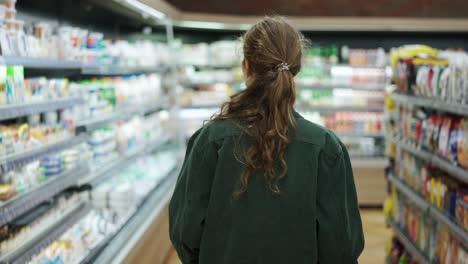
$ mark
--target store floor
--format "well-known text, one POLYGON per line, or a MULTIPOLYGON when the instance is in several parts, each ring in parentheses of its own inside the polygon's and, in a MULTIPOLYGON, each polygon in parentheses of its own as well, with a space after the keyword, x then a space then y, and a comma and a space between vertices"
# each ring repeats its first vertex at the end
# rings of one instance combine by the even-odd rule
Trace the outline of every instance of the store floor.
MULTIPOLYGON (((377 264, 384 263, 385 257, 385 247, 391 235, 391 231, 385 226, 385 222, 382 210, 378 209, 379 210, 362 210, 361 212, 364 230, 366 241, 366 246, 364 251, 359 260, 359 264, 377 264)), ((173 249, 166 263, 167 264, 181 264, 176 253, 173 249)))

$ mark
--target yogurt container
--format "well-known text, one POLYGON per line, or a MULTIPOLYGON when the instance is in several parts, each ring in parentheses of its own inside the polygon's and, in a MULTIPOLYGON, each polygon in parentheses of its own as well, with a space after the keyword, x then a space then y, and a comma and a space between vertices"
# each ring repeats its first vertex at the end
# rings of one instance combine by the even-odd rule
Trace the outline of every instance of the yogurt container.
POLYGON ((5 17, 8 21, 10 18, 10 20, 14 20, 16 19, 16 15, 17 11, 16 10, 11 8, 7 8, 5 13, 5 17))

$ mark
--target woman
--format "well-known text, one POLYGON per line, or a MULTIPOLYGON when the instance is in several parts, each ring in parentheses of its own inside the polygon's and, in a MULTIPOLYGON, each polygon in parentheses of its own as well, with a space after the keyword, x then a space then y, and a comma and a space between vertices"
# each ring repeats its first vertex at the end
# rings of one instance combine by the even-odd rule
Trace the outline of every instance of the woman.
POLYGON ((302 118, 293 108, 296 96, 294 77, 301 69, 303 36, 281 17, 267 18, 255 25, 245 34, 243 49, 244 55, 243 66, 247 87, 222 106, 221 112, 189 139, 185 160, 170 205, 170 237, 183 264, 195 263, 208 264, 235 264, 316 263, 325 264, 356 263, 364 245, 364 241, 350 159, 346 149, 338 138, 331 132, 302 118))

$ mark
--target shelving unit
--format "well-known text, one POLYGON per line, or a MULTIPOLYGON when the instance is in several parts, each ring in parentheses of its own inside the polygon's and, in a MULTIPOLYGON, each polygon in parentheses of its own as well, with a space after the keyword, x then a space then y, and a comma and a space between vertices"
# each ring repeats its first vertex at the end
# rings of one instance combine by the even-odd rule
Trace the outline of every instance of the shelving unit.
POLYGON ((50 69, 65 70, 63 69, 72 70, 82 70, 82 63, 78 61, 71 61, 54 59, 40 58, 21 57, 9 56, 0 56, 0 65, 20 65, 26 68, 37 69, 50 69))
POLYGON ((443 112, 451 113, 460 115, 464 116, 468 116, 468 105, 455 102, 447 102, 437 98, 427 98, 416 96, 406 95, 395 93, 390 97, 399 104, 406 105, 410 105, 423 107, 437 110, 443 112))
POLYGON ((136 115, 147 115, 162 109, 168 108, 168 102, 167 98, 163 98, 158 102, 145 104, 127 108, 95 117, 88 119, 80 120, 76 121, 75 127, 81 128, 85 131, 90 131, 101 127, 113 122, 120 120, 125 120, 130 118, 136 115))
POLYGON ((84 216, 91 210, 91 206, 83 204, 82 205, 52 226, 47 229, 39 235, 24 243, 22 247, 17 248, 14 252, 0 257, 0 263, 27 263, 34 255, 38 254, 41 250, 45 248, 58 238, 71 226, 78 221, 84 216))
POLYGON ((385 86, 385 84, 353 84, 349 85, 331 84, 315 84, 311 85, 298 83, 297 85, 297 89, 303 89, 320 90, 324 90, 343 89, 364 90, 380 91, 384 90, 385 86))
POLYGON ((24 165, 40 158, 47 155, 73 147, 86 141, 87 137, 86 135, 77 136, 63 139, 58 141, 50 143, 45 144, 41 146, 35 147, 30 148, 20 152, 6 155, 0 158, 0 173, 4 173, 13 169, 24 165))
MULTIPOLYGON (((147 126, 152 128, 156 124, 146 124, 144 120, 152 120, 163 123, 167 118, 165 113, 151 115, 163 110, 169 110, 173 103, 166 94, 164 88, 174 89, 177 83, 161 81, 161 87, 155 84, 144 88, 147 92, 151 86, 162 90, 160 100, 153 100, 159 91, 150 90, 151 96, 137 98, 133 93, 126 93, 125 107, 115 112, 83 120, 73 120, 77 135, 55 140, 39 146, 30 143, 31 147, 22 151, 0 157, 0 174, 17 173, 12 171, 47 156, 72 148, 81 152, 72 151, 60 156, 60 159, 83 160, 82 164, 58 175, 51 176, 39 185, 17 194, 8 200, 0 203, 0 225, 13 224, 26 217, 34 221, 45 213, 57 208, 59 199, 69 195, 84 197, 99 184, 109 180, 113 173, 128 167, 139 158, 151 155, 160 150, 172 151, 174 144, 168 144, 174 140, 166 135, 155 138, 163 129, 150 133, 125 136, 134 140, 138 144, 147 143, 112 161, 103 164, 91 172, 89 162, 90 158, 82 153, 96 155, 96 152, 89 151, 85 146, 74 148, 83 143, 88 143, 92 131, 121 120, 128 120, 137 115, 139 119, 131 120, 130 129, 138 126, 148 130, 147 126), (130 104, 138 99, 142 99, 138 103, 130 104), (155 139, 149 143, 147 138, 155 139)), ((65 76, 75 82, 83 80, 83 84, 87 85, 86 80, 94 78, 102 79, 121 76, 125 79, 136 74, 139 79, 134 82, 139 84, 147 80, 159 80, 167 77, 172 78, 169 73, 175 69, 163 56, 153 54, 152 58, 148 57, 146 63, 160 57, 160 64, 156 65, 127 67, 121 66, 92 65, 76 61, 41 58, 6 56, 0 56, 0 64, 8 66, 23 66, 26 77, 46 76, 48 82, 53 78, 61 78, 65 76), (161 78, 146 76, 151 74, 159 74, 161 78)), ((123 247, 134 246, 166 206, 175 182, 175 170, 165 181, 157 186, 145 200, 145 204, 138 208, 135 214, 116 236, 108 237, 87 256, 83 256, 82 263, 91 262, 102 253, 112 251, 120 245, 120 249, 107 257, 111 260, 118 256, 122 260, 132 249, 123 247), (125 245, 130 240, 131 244, 125 245)), ((49 246, 93 209, 90 200, 79 200, 83 203, 68 207, 69 211, 56 221, 39 223, 38 233, 24 234, 27 240, 8 254, 0 255, 0 263, 27 263, 36 255, 49 246)), ((8 125, 14 121, 24 122, 28 116, 74 108, 85 103, 82 98, 66 98, 50 99, 44 95, 44 100, 32 102, 0 106, 0 120, 8 125)), ((168 18, 157 23, 166 25, 167 45, 142 43, 143 49, 159 49, 164 52, 173 48, 172 24, 168 18)), ((128 59, 123 55, 119 58, 111 58, 114 63, 132 63, 132 65, 144 65, 139 58, 128 59)), ((73 111, 60 112, 55 119, 60 120, 64 116, 75 116, 75 110, 84 112, 89 109, 82 109, 77 107, 73 111)), ((129 6, 118 3, 120 10, 129 11, 129 6)), ((11 239, 17 239, 17 233, 12 233, 12 237, 0 242, 6 242, 11 239)), ((54 119, 52 115, 41 115, 45 120, 54 119)), ((118 9, 110 9, 105 11, 115 15, 118 9)), ((37 17, 38 21, 43 20, 46 16, 55 14, 44 13, 44 17, 37 17)), ((35 14, 27 14, 30 20, 36 19, 35 14)), ((64 16, 59 22, 69 23, 64 16)), ((44 171, 45 161, 41 161, 40 166, 44 171)), ((115 157, 115 148, 108 156, 115 157)), ((4 183, 9 184, 9 178, 3 178, 4 183)), ((80 93, 87 88, 77 87, 80 93)), ((138 10, 138 17, 145 11, 138 10)), ((28 219, 26 229, 32 223, 28 219)), ((18 184, 10 183, 15 189, 18 184)), ((133 140, 127 147, 133 146, 133 140)), ((117 95, 106 94, 109 97, 117 95)), ((114 145, 108 144, 109 149, 114 145)), ((124 84, 131 85, 130 81, 124 84)))
POLYGON ((317 106, 305 105, 301 104, 298 108, 302 111, 306 110, 309 111, 313 111, 321 113, 332 113, 340 111, 361 112, 380 112, 384 109, 383 108, 382 106, 317 106))
POLYGON ((115 236, 110 239, 106 239, 103 243, 107 243, 107 245, 99 245, 104 248, 100 253, 95 256, 89 255, 83 263, 122 263, 155 219, 167 205, 172 194, 172 191, 175 185, 175 178, 173 174, 178 170, 174 169, 172 173, 155 188, 139 208, 135 215, 133 215, 123 227, 115 236))
POLYGON ((79 104, 83 103, 83 100, 78 98, 65 98, 61 99, 53 99, 41 102, 28 103, 5 105, 0 106, 0 121, 17 118, 28 115, 37 114, 45 112, 55 111, 61 109, 69 108, 79 104))
POLYGON ((418 249, 414 244, 407 236, 403 230, 394 222, 388 219, 387 223, 394 231, 395 234, 398 239, 404 246, 407 251, 414 257, 418 260, 420 264, 430 264, 430 262, 427 256, 418 249))
POLYGON ((398 139, 394 137, 388 137, 393 142, 399 147, 406 151, 411 153, 417 157, 445 171, 453 177, 465 183, 468 183, 468 171, 460 167, 455 165, 436 154, 430 152, 419 147, 405 139, 398 139))
POLYGON ((435 219, 447 226, 451 233, 466 247, 468 247, 468 232, 461 227, 444 214, 438 209, 426 201, 418 194, 414 191, 401 180, 393 175, 389 175, 388 178, 391 183, 398 189, 398 191, 408 198, 411 202, 423 211, 427 212, 435 219))
POLYGON ((40 204, 53 198, 53 197, 66 189, 76 185, 79 179, 88 173, 89 171, 88 167, 83 165, 72 169, 59 175, 57 175, 40 185, 24 193, 19 194, 11 199, 1 204, 0 205, 0 225, 5 224, 22 215, 40 204))
POLYGON ((82 75, 102 75, 106 76, 117 75, 125 75, 140 74, 157 73, 161 73, 166 72, 170 68, 166 65, 146 66, 142 67, 138 66, 133 67, 111 66, 91 65, 83 64, 81 71, 82 75))
POLYGON ((80 186, 88 184, 95 186, 104 180, 111 172, 119 170, 126 167, 133 161, 138 157, 144 154, 148 154, 153 152, 161 147, 167 143, 169 139, 163 139, 156 142, 150 142, 146 145, 140 147, 112 161, 108 162, 108 165, 101 166, 94 171, 90 172, 86 177, 84 177, 78 181, 78 185, 80 186))

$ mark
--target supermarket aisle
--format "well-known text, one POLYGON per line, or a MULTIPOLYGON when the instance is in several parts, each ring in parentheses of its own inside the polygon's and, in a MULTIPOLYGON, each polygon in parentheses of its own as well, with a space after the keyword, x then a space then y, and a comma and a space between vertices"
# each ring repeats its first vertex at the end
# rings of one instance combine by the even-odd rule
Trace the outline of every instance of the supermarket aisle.
MULTIPOLYGON (((391 231, 385 227, 385 222, 383 214, 381 210, 377 209, 378 210, 364 210, 361 212, 366 240, 366 247, 359 261, 360 264, 377 264, 384 263, 385 257, 385 247, 387 242, 391 235, 391 231)), ((172 251, 166 263, 164 264, 182 264, 179 260, 175 251, 172 251)))

